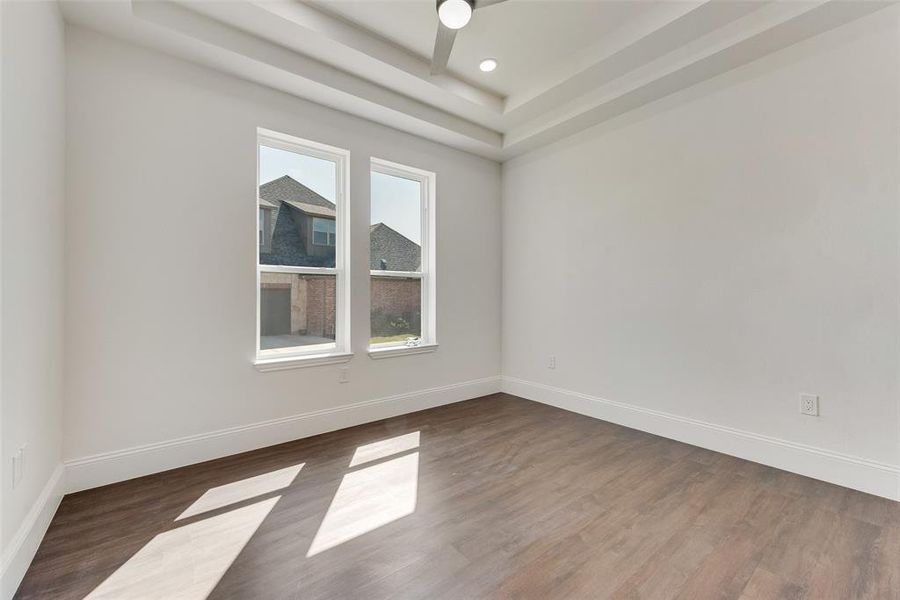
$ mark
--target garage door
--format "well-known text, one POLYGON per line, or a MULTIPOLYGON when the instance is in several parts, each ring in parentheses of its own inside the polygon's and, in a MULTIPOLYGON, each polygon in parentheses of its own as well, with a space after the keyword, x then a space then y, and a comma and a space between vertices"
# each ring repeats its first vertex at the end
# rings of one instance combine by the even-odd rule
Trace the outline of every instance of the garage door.
POLYGON ((261 295, 260 309, 261 327, 261 336, 287 335, 291 333, 290 288, 260 289, 261 295))

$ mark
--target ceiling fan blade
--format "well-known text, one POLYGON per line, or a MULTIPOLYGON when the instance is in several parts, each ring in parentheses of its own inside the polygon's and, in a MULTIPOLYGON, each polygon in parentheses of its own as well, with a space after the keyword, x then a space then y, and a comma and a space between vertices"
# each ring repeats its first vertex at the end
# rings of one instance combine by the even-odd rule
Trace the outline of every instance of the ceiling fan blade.
POLYGON ((431 66, 431 75, 441 74, 446 68, 457 32, 458 31, 448 28, 439 22, 431 66))
POLYGON ((507 0, 475 0, 474 8, 477 9, 483 8, 506 1, 507 0))

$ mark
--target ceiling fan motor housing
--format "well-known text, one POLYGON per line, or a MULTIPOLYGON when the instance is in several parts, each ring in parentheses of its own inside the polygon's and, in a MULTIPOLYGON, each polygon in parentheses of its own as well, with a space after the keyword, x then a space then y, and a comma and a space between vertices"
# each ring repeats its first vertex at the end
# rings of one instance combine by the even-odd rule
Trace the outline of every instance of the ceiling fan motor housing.
POLYGON ((451 29, 460 29, 466 25, 471 18, 474 7, 474 0, 437 0, 436 6, 440 22, 445 26, 451 29))

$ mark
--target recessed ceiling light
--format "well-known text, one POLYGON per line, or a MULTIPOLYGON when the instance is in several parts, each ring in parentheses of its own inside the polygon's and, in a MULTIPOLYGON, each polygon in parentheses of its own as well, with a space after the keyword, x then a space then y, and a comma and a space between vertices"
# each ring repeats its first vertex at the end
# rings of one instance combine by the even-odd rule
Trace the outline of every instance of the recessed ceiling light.
POLYGON ((495 59, 491 58, 486 59, 482 60, 479 66, 480 70, 484 72, 490 72, 494 71, 497 67, 498 63, 495 59))
POLYGON ((471 18, 473 9, 472 2, 468 0, 439 0, 437 9, 438 11, 439 19, 443 25, 450 29, 457 30, 465 26, 471 18))

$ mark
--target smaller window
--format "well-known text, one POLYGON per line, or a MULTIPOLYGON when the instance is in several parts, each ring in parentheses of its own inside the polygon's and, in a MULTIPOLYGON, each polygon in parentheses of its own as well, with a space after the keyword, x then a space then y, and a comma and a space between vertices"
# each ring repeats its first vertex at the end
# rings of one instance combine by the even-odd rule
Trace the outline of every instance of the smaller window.
POLYGON ((335 246, 335 220, 313 217, 313 244, 323 246, 335 246))
POLYGON ((272 231, 272 210, 267 208, 259 208, 258 225, 258 238, 259 248, 261 253, 267 253, 271 252, 272 231))
POLYGON ((435 314, 434 209, 435 174, 417 169, 373 158, 371 162, 370 209, 370 350, 378 351, 436 345, 435 314))

